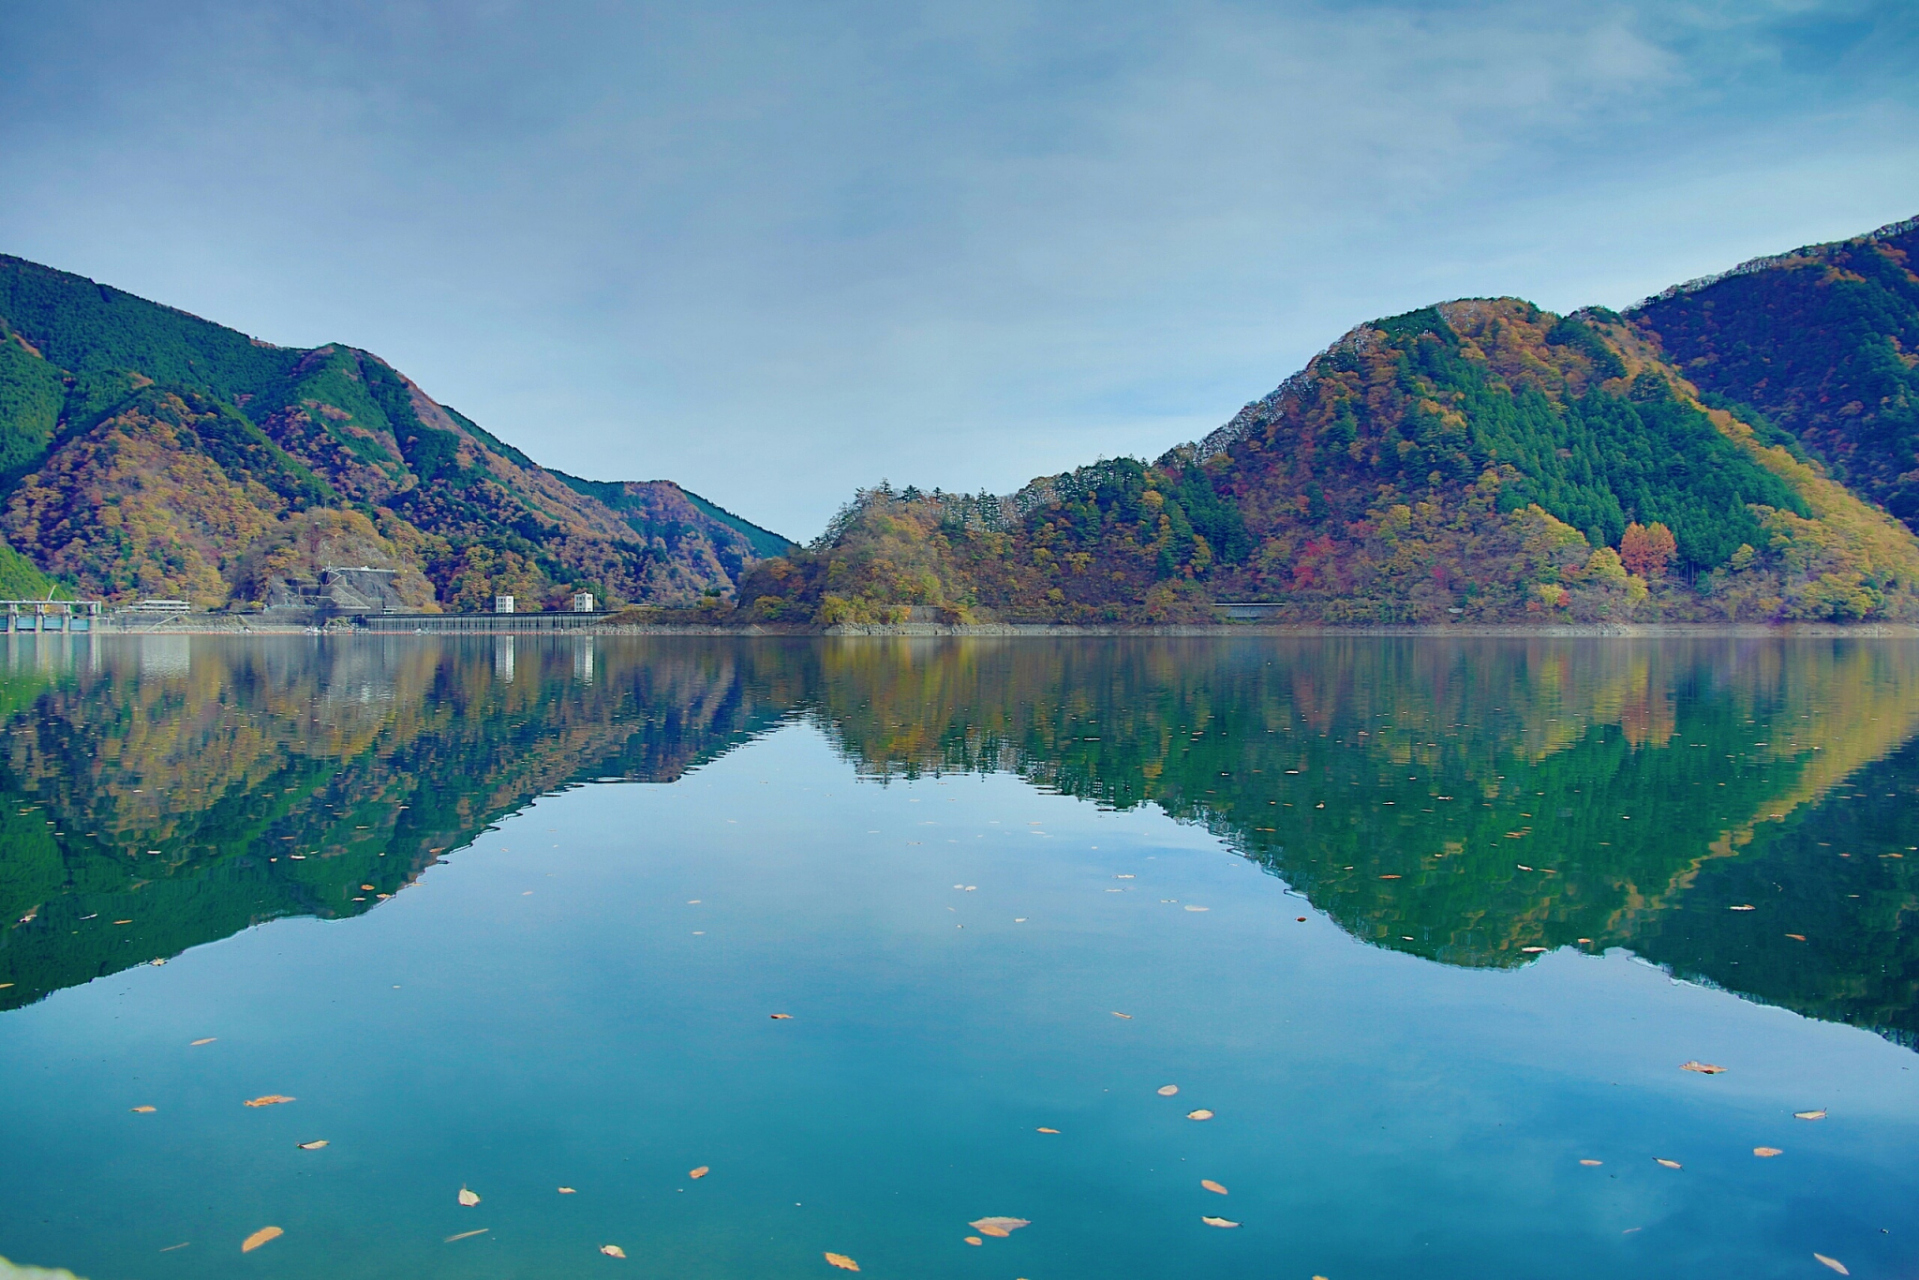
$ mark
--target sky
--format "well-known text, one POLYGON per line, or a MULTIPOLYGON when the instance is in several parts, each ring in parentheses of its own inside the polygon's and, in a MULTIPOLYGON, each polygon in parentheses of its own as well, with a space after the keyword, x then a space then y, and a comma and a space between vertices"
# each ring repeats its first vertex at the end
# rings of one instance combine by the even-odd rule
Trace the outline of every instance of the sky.
POLYGON ((879 481, 994 493, 1099 457, 1157 455, 1222 423, 1360 322, 1454 297, 1517 294, 1551 309, 1628 304, 1671 283, 1919 214, 1919 10, 1910 0, 1474 0, 1452 3, 971 0, 659 3, 198 0, 0 7, 0 250, 79 273, 288 346, 340 341, 369 350, 542 463, 596 479, 670 479, 791 537, 810 539, 855 488, 879 481))

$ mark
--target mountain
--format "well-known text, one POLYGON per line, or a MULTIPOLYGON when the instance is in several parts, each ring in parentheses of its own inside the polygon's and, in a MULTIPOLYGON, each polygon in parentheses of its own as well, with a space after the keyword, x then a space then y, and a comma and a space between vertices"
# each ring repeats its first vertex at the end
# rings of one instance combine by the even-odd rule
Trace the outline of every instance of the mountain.
POLYGON ((667 482, 599 487, 543 468, 366 351, 334 343, 309 350, 281 347, 71 274, 0 255, 0 536, 36 568, 84 595, 118 599, 171 595, 214 606, 264 601, 279 584, 340 562, 395 568, 402 597, 418 608, 483 609, 495 593, 511 593, 534 608, 587 588, 610 602, 680 603, 731 590, 740 573, 784 541, 667 482), (609 506, 598 491, 653 495, 609 506))
MULTIPOLYGON (((1750 408, 1764 387, 1736 399, 1694 383, 1695 356, 1678 365, 1652 306, 1629 318, 1595 307, 1562 317, 1515 298, 1456 301, 1361 325, 1203 441, 1171 450, 1152 464, 1120 458, 1037 480, 1008 498, 880 488, 859 493, 813 548, 759 564, 739 585, 739 604, 749 618, 862 624, 922 618, 1068 622, 1211 622, 1219 600, 1265 601, 1277 620, 1350 624, 1541 621, 1857 620, 1919 618, 1919 538, 1864 493, 1848 488, 1828 434, 1812 419, 1750 408)), ((1877 448, 1909 409, 1895 372, 1911 378, 1918 339, 1893 307, 1797 308, 1793 323, 1765 321, 1771 293, 1713 304, 1723 332, 1764 327, 1809 385, 1821 367, 1830 386, 1859 387, 1871 369, 1886 375, 1873 432, 1857 427, 1877 448)), ((1919 297, 1894 237, 1861 240, 1843 261, 1870 256, 1881 296, 1919 297)), ((1780 268, 1798 289, 1811 268, 1780 268)), ((1819 258, 1843 285, 1849 269, 1819 258)), ((1747 275, 1705 289, 1746 288, 1747 275)))
POLYGON ((708 540, 715 569, 733 583, 758 560, 787 553, 797 548, 789 539, 753 524, 670 481, 624 482, 589 481, 555 471, 561 482, 615 511, 637 533, 646 538, 677 539, 695 531, 708 540))
POLYGON ((1809 247, 1744 263, 1725 273, 1679 285, 1629 310, 1630 320, 1706 395, 1753 418, 1753 410, 1795 435, 1846 484, 1919 529, 1919 273, 1919 217, 1850 240, 1809 247))

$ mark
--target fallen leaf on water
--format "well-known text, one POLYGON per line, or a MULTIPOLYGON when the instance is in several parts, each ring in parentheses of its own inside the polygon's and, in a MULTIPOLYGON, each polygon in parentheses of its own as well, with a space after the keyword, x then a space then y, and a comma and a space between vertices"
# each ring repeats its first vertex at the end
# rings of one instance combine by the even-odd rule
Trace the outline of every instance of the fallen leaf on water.
POLYGON ((215 1042, 216 1037, 207 1037, 190 1042, 190 1047, 197 1047, 215 1042))
POLYGON ((1156 1091, 1159 1096, 1168 1097, 1174 1096, 1180 1091, 1177 1085, 1167 1084, 1169 1085, 1162 1086, 1156 1091))
POLYGON ((294 1097, 284 1095, 270 1094, 245 1101, 243 1105, 250 1108, 258 1108, 273 1105, 288 1103, 295 1101, 294 1097))
POLYGON ((1055 1128, 1045 1127, 1038 1127, 1037 1132, 1045 1134, 1058 1134, 1061 1132, 1055 1128))
POLYGON ((1656 1163, 1667 1168, 1678 1170, 1684 1167, 1678 1162, 1663 1158, 1656 1158, 1656 1163))
POLYGON ((1579 1162, 1582 1166, 1593 1167, 1601 1166, 1604 1162, 1594 1159, 1581 1159, 1579 1162))
POLYGON ((1112 1011, 1112 1016, 1123 1019, 1131 1020, 1133 1015, 1117 1011, 1112 1011))
POLYGON ((299 1149, 306 1150, 316 1150, 324 1148, 329 1145, 329 1140, 316 1140, 307 1142, 295 1144, 299 1149))
POLYGON ((1796 1119, 1811 1121, 1821 1120, 1827 1117, 1828 1112, 1824 1109, 1799 1112, 1793 1113, 1796 1119))
POLYGON ((443 1243, 452 1243, 460 1240, 487 1233, 491 1228, 481 1228, 456 1234, 446 1237, 443 1243))
POLYGON ((1788 933, 1783 936, 1803 942, 1808 941, 1805 935, 1793 933, 1788 933))
POLYGON ((364 884, 360 887, 362 891, 370 892, 376 891, 376 886, 369 884, 364 884))
POLYGON ((1207 1109, 1197 1109, 1187 1113, 1188 1120, 1201 1121, 1205 1121, 1214 1118, 1215 1113, 1207 1109))
POLYGON ((983 1240, 977 1236, 967 1236, 963 1238, 963 1242, 972 1246, 983 1246, 983 1240))
POLYGON ((987 1236, 1002 1238, 1010 1236, 1011 1232, 1030 1224, 1028 1220, 1010 1217, 986 1217, 967 1224, 987 1236))
POLYGON ((557 1187, 557 1193, 569 1195, 577 1194, 576 1189, 566 1186, 557 1187))
POLYGON ((606 1256, 624 1259, 626 1255, 623 1249, 619 1246, 609 1244, 600 1246, 600 1252, 606 1256))
POLYGON ((1782 1149, 1771 1147, 1762 1146, 1753 1148, 1753 1153, 1756 1157, 1765 1158, 1775 1157, 1783 1154, 1782 1149))
POLYGON ((1850 1275, 1849 1270, 1845 1265, 1833 1258, 1815 1252, 1813 1256, 1817 1261, 1841 1275, 1850 1275))
POLYGON ((1714 1075, 1726 1072, 1726 1068, 1716 1065, 1693 1060, 1681 1064, 1681 1069, 1702 1074, 1714 1075))
POLYGON ((823 1256, 830 1265, 841 1269, 856 1272, 860 1270, 858 1264, 849 1256, 828 1251, 823 1256))
POLYGON ((701 1166, 690 1170, 688 1176, 692 1179, 699 1179, 705 1177, 710 1171, 710 1167, 706 1166, 701 1166))
POLYGON ((260 1229, 250 1235, 242 1242, 241 1249, 243 1253, 250 1252, 283 1235, 285 1230, 277 1226, 268 1226, 260 1229))
POLYGON ((130 1109, 134 1113, 153 1113, 158 1109, 152 1105, 141 1105, 130 1109))
POLYGON ((1208 1179, 1202 1179, 1200 1185, 1205 1189, 1216 1194, 1225 1195, 1229 1194, 1228 1189, 1218 1182, 1208 1179))
POLYGON ((457 1198, 460 1205, 470 1207, 478 1205, 481 1201, 480 1196, 463 1185, 458 1194, 457 1198))
POLYGON ((1240 1226, 1239 1222, 1230 1220, 1220 1217, 1202 1216, 1202 1222, 1207 1225, 1219 1228, 1236 1228, 1240 1226))
POLYGON ((768 1016, 773 1020, 791 1020, 793 1015, 782 1013, 775 1013, 768 1016))

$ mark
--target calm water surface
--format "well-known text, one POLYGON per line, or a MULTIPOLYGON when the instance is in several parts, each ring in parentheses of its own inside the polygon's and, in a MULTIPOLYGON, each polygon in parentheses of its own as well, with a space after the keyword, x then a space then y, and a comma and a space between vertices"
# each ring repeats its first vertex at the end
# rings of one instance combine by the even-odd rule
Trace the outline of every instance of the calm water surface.
POLYGON ((1908 642, 1281 640, 892 641, 12 638, 0 659, 0 1256, 89 1277, 829 1277, 832 1251, 875 1278, 1821 1277, 1823 1254, 1862 1278, 1919 1276, 1919 651, 1908 642), (968 1225, 991 1215, 1031 1221, 1001 1238, 968 1225))

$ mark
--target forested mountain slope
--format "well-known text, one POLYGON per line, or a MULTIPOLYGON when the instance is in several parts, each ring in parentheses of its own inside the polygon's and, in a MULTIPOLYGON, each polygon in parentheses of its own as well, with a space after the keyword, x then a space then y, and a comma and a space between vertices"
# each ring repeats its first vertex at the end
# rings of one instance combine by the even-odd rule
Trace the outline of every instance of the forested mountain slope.
POLYGON ((1749 262, 1725 274, 1675 287, 1631 310, 1630 318, 1703 393, 1728 403, 1750 406, 1801 439, 1844 483, 1919 528, 1919 219, 1908 219, 1864 236, 1749 262))
MULTIPOLYGON (((1383 624, 1445 621, 1848 620, 1919 617, 1919 541, 1897 520, 1835 479, 1792 431, 1697 385, 1664 357, 1659 331, 1597 307, 1560 317, 1516 298, 1462 300, 1359 326, 1204 441, 1172 450, 1152 464, 1121 458, 1038 480, 1007 499, 881 488, 860 493, 813 548, 759 565, 741 585, 740 602, 752 617, 859 623, 919 616, 1066 622, 1211 621, 1217 600, 1268 601, 1282 620, 1383 624)), ((1806 336, 1806 349, 1842 350, 1821 329, 1806 336)))
POLYGON ((311 575, 326 562, 397 568, 406 599, 421 607, 482 608, 494 593, 513 593, 530 608, 587 588, 610 600, 675 604, 730 587, 760 553, 739 522, 687 500, 668 516, 639 522, 487 432, 367 352, 338 344, 303 350, 268 345, 229 329, 70 274, 0 256, 0 536, 35 565, 88 596, 185 596, 205 605, 265 600, 273 580, 311 575))

